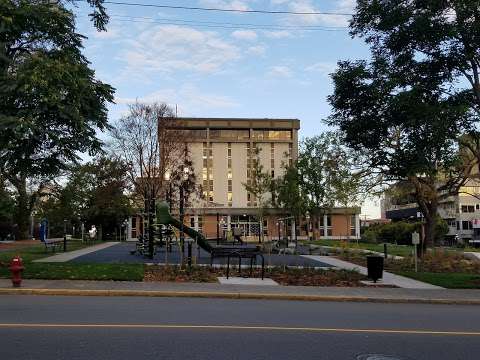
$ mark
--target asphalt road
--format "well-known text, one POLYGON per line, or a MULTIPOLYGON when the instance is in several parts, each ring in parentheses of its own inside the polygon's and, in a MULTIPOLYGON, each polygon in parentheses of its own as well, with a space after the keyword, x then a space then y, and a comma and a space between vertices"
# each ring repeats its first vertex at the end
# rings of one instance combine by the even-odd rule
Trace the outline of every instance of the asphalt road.
POLYGON ((480 308, 475 306, 400 304, 306 302, 170 298, 4 296, 0 300, 0 359, 130 359, 276 359, 359 359, 363 360, 402 359, 461 359, 480 359, 480 308), (366 354, 383 354, 384 357, 370 357, 366 354))

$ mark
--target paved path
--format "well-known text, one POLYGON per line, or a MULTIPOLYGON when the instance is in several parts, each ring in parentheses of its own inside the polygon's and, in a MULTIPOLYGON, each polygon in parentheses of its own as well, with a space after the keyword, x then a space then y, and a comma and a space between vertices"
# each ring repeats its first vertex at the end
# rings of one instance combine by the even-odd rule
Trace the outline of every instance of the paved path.
MULTIPOLYGON (((342 298, 342 300, 362 301, 407 302, 435 302, 480 303, 480 290, 470 289, 419 289, 397 288, 347 287, 284 286, 224 285, 217 283, 190 283, 156 282, 103 281, 55 280, 34 280, 26 279, 22 284, 22 289, 37 289, 93 291, 120 291, 131 292, 136 296, 153 296, 152 292, 161 292, 160 296, 177 296, 174 294, 180 293, 184 296, 190 296, 195 297, 200 295, 216 297, 220 297, 226 294, 230 297, 247 297, 252 294, 268 297, 270 295, 292 295, 306 298, 310 296, 327 298, 331 297, 342 298)), ((12 289, 11 281, 7 279, 0 279, 0 292, 12 289)))
POLYGON ((465 252, 464 254, 468 256, 470 258, 480 261, 480 252, 465 252))
MULTIPOLYGON (((356 248, 348 247, 350 248, 347 248, 348 251, 357 252, 376 255, 384 257, 384 253, 366 249, 356 248)), ((340 251, 338 250, 343 251, 343 249, 337 246, 315 245, 310 245, 310 246, 312 250, 317 249, 333 250, 340 251)), ((388 254, 387 255, 388 258, 396 260, 400 260, 404 259, 404 257, 396 255, 388 254)))
POLYGON ((470 306, 405 304, 323 303, 288 301, 144 298, 15 296, 0 296, 0 331, 2 359, 35 360, 59 359, 90 360, 116 359, 120 360, 143 359, 186 359, 201 360, 247 359, 360 360, 374 359, 407 360, 476 360, 480 351, 480 312, 470 306), (371 355, 365 354, 383 354, 383 357, 371 355))
MULTIPOLYGON (((381 283, 387 285, 392 285, 397 286, 401 288, 418 289, 441 289, 441 287, 422 282, 416 280, 401 276, 397 275, 384 271, 383 276, 381 283)), ((350 270, 355 270, 364 275, 367 275, 367 268, 345 261, 333 257, 327 256, 303 255, 304 257, 325 263, 338 268, 350 270)))
POLYGON ((73 251, 62 253, 49 257, 36 260, 33 262, 66 262, 85 255, 101 250, 108 248, 115 245, 119 244, 119 242, 107 242, 100 244, 96 245, 73 251))

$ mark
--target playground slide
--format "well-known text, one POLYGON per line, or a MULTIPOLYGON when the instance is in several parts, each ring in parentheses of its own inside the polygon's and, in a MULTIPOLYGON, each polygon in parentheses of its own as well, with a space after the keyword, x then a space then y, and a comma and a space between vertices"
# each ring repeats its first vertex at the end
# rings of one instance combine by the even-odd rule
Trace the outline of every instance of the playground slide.
MULTIPOLYGON (((181 222, 171 216, 169 212, 169 207, 166 202, 162 202, 157 205, 157 223, 165 225, 171 225, 178 229, 182 228, 181 222)), ((210 253, 213 248, 202 234, 195 230, 190 227, 183 225, 183 231, 191 238, 196 240, 199 246, 206 251, 210 253)))

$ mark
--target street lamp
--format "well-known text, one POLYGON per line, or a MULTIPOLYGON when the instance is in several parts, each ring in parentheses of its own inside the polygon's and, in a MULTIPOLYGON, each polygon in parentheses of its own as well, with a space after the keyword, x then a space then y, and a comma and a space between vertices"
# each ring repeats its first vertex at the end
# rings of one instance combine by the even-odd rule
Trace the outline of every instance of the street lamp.
POLYGON ((307 226, 307 235, 308 241, 311 241, 312 240, 310 234, 310 216, 308 212, 305 217, 306 218, 307 226))
POLYGON ((63 240, 64 244, 63 244, 64 246, 63 251, 66 252, 67 250, 67 229, 66 231, 67 227, 67 219, 64 219, 64 238, 63 240))
MULTIPOLYGON (((180 216, 181 227, 180 232, 180 243, 182 247, 182 251, 184 254, 184 244, 185 242, 183 226, 184 226, 184 204, 185 200, 184 196, 185 188, 185 184, 189 177, 189 173, 190 171, 188 167, 184 167, 183 172, 183 180, 180 187, 180 204, 179 208, 180 216)), ((189 254, 191 254, 191 243, 189 242, 188 246, 189 254)))
POLYGON ((167 200, 169 204, 169 212, 172 213, 172 192, 172 182, 170 181, 171 177, 171 175, 169 171, 168 170, 165 174, 164 178, 168 183, 169 189, 167 195, 167 200))

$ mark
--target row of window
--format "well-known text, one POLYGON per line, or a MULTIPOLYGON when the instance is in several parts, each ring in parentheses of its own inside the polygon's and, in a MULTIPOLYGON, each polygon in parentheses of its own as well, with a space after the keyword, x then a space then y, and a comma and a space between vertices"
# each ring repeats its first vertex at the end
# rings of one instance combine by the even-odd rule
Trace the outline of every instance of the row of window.
MULTIPOLYGON (((258 221, 256 217, 251 215, 232 215, 230 223, 232 228, 240 226, 243 224, 247 225, 251 225, 258 224, 258 221)), ((319 234, 322 236, 333 236, 332 229, 331 217, 329 214, 327 217, 327 227, 325 228, 322 220, 319 234)), ((199 215, 197 216, 198 222, 196 227, 195 224, 195 216, 190 216, 190 227, 197 228, 200 233, 203 229, 203 216, 199 215)), ((356 236, 355 220, 355 216, 351 216, 351 221, 350 236, 356 236)), ((222 216, 220 223, 221 229, 226 230, 227 228, 227 220, 226 216, 222 216)), ((464 229, 471 229, 471 222, 467 221, 464 221, 464 229)), ((136 229, 136 218, 132 223, 132 234, 136 229)), ((267 232, 268 226, 267 219, 264 219, 264 231, 267 232)), ((309 233, 306 222, 303 226, 306 233, 309 233)))
POLYGON ((480 210, 480 204, 475 204, 477 205, 461 205, 461 212, 464 213, 473 213, 477 210, 480 210))
POLYGON ((233 202, 233 189, 232 180, 233 176, 232 169, 232 152, 231 143, 228 143, 227 156, 227 161, 228 165, 227 172, 227 205, 232 208, 233 202))
POLYGON ((213 151, 211 143, 203 142, 203 166, 202 170, 203 190, 203 194, 204 198, 211 202, 213 202, 213 160, 213 151))
MULTIPOLYGON (((241 140, 250 139, 250 129, 209 129, 209 139, 222 139, 241 140)), ((292 134, 291 130, 252 130, 251 138, 261 140, 289 140, 292 138, 292 134)), ((181 131, 186 139, 207 139, 207 129, 181 129, 176 131, 181 131)))

